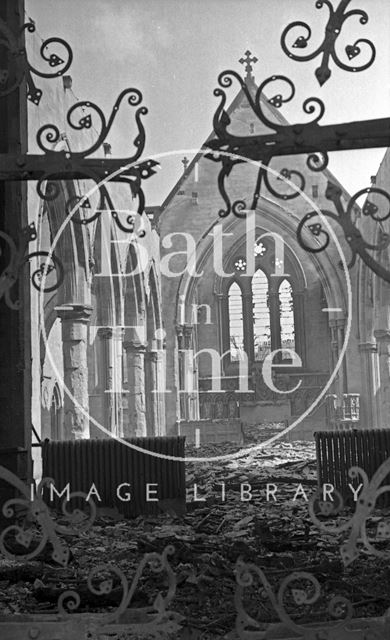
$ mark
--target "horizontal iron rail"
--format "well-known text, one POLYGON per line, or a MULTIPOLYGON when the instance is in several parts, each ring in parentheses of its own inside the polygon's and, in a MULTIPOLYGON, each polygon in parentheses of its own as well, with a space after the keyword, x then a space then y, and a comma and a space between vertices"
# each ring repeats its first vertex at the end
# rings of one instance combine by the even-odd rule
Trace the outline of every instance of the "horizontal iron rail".
MULTIPOLYGON (((210 149, 216 151, 223 148, 239 156, 254 160, 263 160, 269 157, 310 153, 321 151, 340 151, 386 147, 390 146, 390 117, 372 120, 323 126, 317 124, 289 125, 277 133, 257 136, 229 136, 223 140, 218 138, 208 141, 205 146, 210 149)), ((43 154, 0 154, 0 181, 11 180, 18 181, 41 180, 49 176, 51 180, 97 178, 103 179, 117 173, 111 180, 120 181, 123 176, 133 173, 132 169, 145 163, 140 162, 130 163, 127 158, 109 159, 88 159, 72 158, 65 150, 43 154)))
POLYGON ((102 179, 118 171, 121 173, 113 179, 120 180, 121 176, 126 175, 131 168, 145 164, 145 161, 132 162, 127 158, 109 159, 81 159, 69 158, 65 151, 61 151, 43 154, 26 154, 22 155, 6 154, 0 154, 0 180, 13 180, 18 181, 39 180, 49 176, 51 180, 70 179, 87 179, 97 175, 102 179))
MULTIPOLYGON (((390 147, 390 117, 371 120, 321 126, 317 124, 287 125, 278 133, 243 137, 235 136, 222 140, 215 138, 207 142, 206 147, 216 151, 231 141, 234 153, 253 160, 260 160, 267 156, 294 155, 323 151, 341 151, 358 149, 390 147)), ((113 180, 120 180, 121 176, 126 175, 129 159, 124 158, 112 159, 85 159, 71 158, 65 150, 43 154, 0 154, 0 180, 13 180, 18 181, 39 180, 48 176, 53 180, 87 178, 97 174, 101 179, 118 171, 118 175, 113 180)), ((134 166, 143 162, 139 161, 134 166)))
POLYGON ((390 118, 381 118, 376 119, 328 125, 308 124, 285 125, 278 133, 253 136, 239 136, 225 134, 223 138, 216 137, 206 142, 205 147, 215 150, 231 151, 248 159, 259 160, 270 156, 293 155, 325 151, 339 151, 386 147, 390 146, 390 118))

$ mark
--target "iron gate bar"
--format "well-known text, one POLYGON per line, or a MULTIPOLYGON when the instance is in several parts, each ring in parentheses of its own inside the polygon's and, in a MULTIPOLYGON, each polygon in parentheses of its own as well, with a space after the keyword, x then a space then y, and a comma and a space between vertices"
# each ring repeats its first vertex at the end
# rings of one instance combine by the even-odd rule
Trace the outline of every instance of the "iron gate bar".
POLYGON ((144 179, 149 177, 155 172, 152 168, 158 165, 157 161, 149 160, 140 162, 129 168, 124 168, 132 162, 132 158, 104 159, 84 159, 78 161, 65 151, 58 151, 40 155, 27 154, 20 156, 9 154, 0 154, 0 180, 10 180, 19 181, 40 180, 49 175, 51 180, 89 179, 95 176, 103 180, 113 173, 122 169, 120 176, 115 177, 109 180, 119 181, 122 176, 134 177, 139 175, 144 179))
MULTIPOLYGON (((218 78, 219 86, 213 93, 220 98, 220 103, 214 115, 213 123, 216 136, 204 144, 206 158, 221 164, 218 179, 218 188, 226 207, 218 211, 219 217, 226 217, 232 212, 237 217, 245 218, 248 207, 243 199, 235 200, 232 204, 226 189, 225 181, 235 165, 248 161, 261 161, 250 208, 256 209, 263 182, 275 197, 286 200, 299 195, 299 191, 289 195, 280 193, 271 187, 266 173, 271 160, 276 156, 309 154, 305 163, 313 171, 323 171, 328 165, 328 152, 385 147, 390 147, 390 118, 383 118, 321 126, 319 122, 325 113, 324 103, 318 97, 309 97, 303 103, 303 112, 315 115, 311 122, 292 125, 271 121, 262 108, 265 100, 276 109, 293 99, 296 87, 287 76, 275 75, 263 81, 257 89, 251 74, 251 66, 248 61, 246 80, 233 70, 223 71, 218 78), (231 121, 226 109, 226 89, 232 86, 234 79, 238 82, 253 114, 265 127, 276 132, 260 135, 238 136, 228 131, 231 121), (289 91, 285 97, 280 93, 266 99, 265 88, 275 81, 281 81, 287 84, 289 91)), ((384 215, 379 214, 377 205, 367 200, 362 213, 378 223, 378 232, 373 240, 366 240, 352 219, 353 207, 359 196, 373 193, 384 196, 390 204, 390 196, 384 191, 373 186, 361 190, 353 196, 344 212, 336 186, 329 182, 325 197, 333 202, 335 213, 326 209, 320 211, 341 226, 346 241, 352 252, 349 268, 353 266, 358 255, 373 272, 385 281, 390 282, 390 271, 366 250, 381 252, 390 245, 390 235, 381 228, 381 223, 389 218, 390 211, 384 215)), ((297 230, 297 239, 302 248, 314 254, 325 250, 329 244, 329 235, 319 223, 307 225, 318 245, 311 245, 304 241, 303 232, 304 225, 319 212, 311 211, 300 223, 297 230)), ((283 168, 281 174, 290 179, 293 172, 283 168)), ((300 180, 302 190, 306 184, 301 173, 295 172, 300 180)))
MULTIPOLYGON (((99 106, 89 101, 78 102, 71 106, 66 116, 67 124, 74 130, 89 130, 92 126, 92 112, 100 120, 100 131, 94 143, 86 150, 74 152, 53 150, 53 145, 66 138, 56 125, 48 124, 41 127, 37 133, 36 140, 43 154, 27 154, 20 155, 0 154, 0 180, 28 181, 38 180, 37 191, 39 196, 46 200, 53 200, 59 193, 54 181, 78 179, 91 179, 98 183, 108 179, 115 182, 127 182, 131 190, 132 196, 139 198, 137 212, 142 215, 145 201, 141 185, 143 180, 154 174, 158 163, 152 160, 138 162, 145 147, 145 131, 141 118, 148 113, 146 107, 140 106, 134 114, 138 132, 133 142, 135 149, 133 154, 121 159, 85 159, 103 146, 118 112, 121 103, 126 96, 130 106, 137 107, 142 101, 142 94, 137 88, 127 88, 120 93, 107 120, 99 106), (82 115, 76 122, 74 119, 78 109, 82 111, 82 115)), ((9 68, 0 69, 0 98, 8 96, 22 85, 23 81, 27 82, 27 98, 37 106, 42 98, 42 90, 36 87, 32 78, 32 74, 45 78, 55 78, 64 75, 71 65, 73 58, 73 53, 69 44, 61 38, 49 38, 43 41, 40 50, 40 55, 53 71, 44 72, 34 68, 27 59, 24 35, 26 31, 33 33, 36 29, 33 21, 21 25, 16 35, 11 31, 4 20, 0 16, 0 43, 8 53, 7 62, 9 68), (48 49, 53 44, 60 45, 66 52, 65 60, 55 53, 49 53, 48 49)), ((118 216, 112 215, 119 227, 121 225, 118 216)), ((123 230, 133 232, 132 228, 123 228, 123 230)), ((84 220, 85 225, 91 220, 84 220)))
MULTIPOLYGON (((270 125, 278 131, 274 134, 265 134, 254 136, 236 136, 228 132, 227 128, 231 121, 225 110, 221 110, 218 115, 215 131, 217 138, 208 141, 205 146, 215 152, 219 150, 254 161, 264 161, 276 156, 309 154, 321 151, 343 151, 386 147, 390 146, 390 118, 383 118, 329 125, 318 125, 317 122, 291 125, 281 125, 277 123, 270 125), (225 115, 229 120, 229 124, 226 120, 225 115)), ((232 71, 227 71, 223 74, 236 74, 232 71)), ((0 173, 3 167, 0 162, 0 173)), ((214 159, 211 155, 207 155, 210 159, 214 159)), ((245 92, 248 98, 249 93, 245 92)))
MULTIPOLYGON (((215 152, 220 150, 249 160, 262 161, 276 156, 310 154, 323 150, 331 152, 375 148, 382 148, 390 146, 390 117, 378 119, 332 125, 307 124, 278 126, 279 131, 275 134, 266 134, 258 136, 235 136, 227 133, 225 138, 220 137, 207 142, 207 148, 215 152)), ((91 174, 98 176, 102 179, 123 168, 121 175, 134 175, 137 169, 143 179, 149 177, 158 163, 150 160, 139 163, 132 168, 123 169, 132 162, 132 158, 103 159, 95 158, 78 160, 70 153, 63 151, 53 152, 49 151, 45 154, 0 154, 0 180, 14 180, 18 181, 39 180, 49 174, 52 180, 89 178, 91 174)), ((217 135, 221 136, 225 129, 217 126, 217 135)))

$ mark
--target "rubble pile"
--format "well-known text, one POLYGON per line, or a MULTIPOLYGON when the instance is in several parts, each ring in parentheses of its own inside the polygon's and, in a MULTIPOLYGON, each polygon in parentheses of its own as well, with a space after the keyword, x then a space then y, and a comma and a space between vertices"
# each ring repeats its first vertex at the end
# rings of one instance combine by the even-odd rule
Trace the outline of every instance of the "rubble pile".
MULTIPOLYGON (((176 551, 170 560, 177 577, 176 595, 170 608, 183 615, 182 638, 236 638, 234 630, 236 611, 233 603, 236 586, 235 567, 237 560, 253 563, 262 569, 274 592, 278 592, 281 582, 294 571, 310 572, 319 582, 322 591, 317 603, 299 604, 286 596, 285 607, 298 623, 330 620, 328 605, 335 595, 350 599, 355 617, 382 615, 390 605, 390 568, 379 558, 362 554, 346 569, 341 560, 339 547, 349 534, 330 535, 320 532, 310 519, 307 500, 317 488, 315 450, 314 443, 277 441, 260 449, 254 449, 246 442, 247 450, 240 458, 186 463, 187 501, 186 514, 175 500, 164 501, 158 516, 124 520, 114 511, 101 510, 91 530, 67 539, 71 552, 71 560, 66 568, 56 565, 47 549, 36 559, 23 563, 0 558, 0 615, 31 612, 56 613, 60 595, 66 590, 76 590, 81 599, 78 611, 107 611, 119 605, 122 593, 119 581, 108 594, 97 596, 88 591, 87 580, 90 570, 102 563, 110 563, 120 568, 131 583, 137 567, 145 552, 161 552, 170 543, 176 551)), ((150 607, 159 591, 167 592, 167 575, 145 570, 139 582, 131 607, 150 607)), ((245 610, 264 624, 280 620, 261 583, 247 589, 245 610)), ((186 448, 186 456, 207 458, 225 455, 238 450, 225 443, 186 448)), ((273 426, 262 431, 263 442, 268 439, 271 429, 281 428, 273 426)), ((374 516, 368 523, 368 530, 376 525, 374 516)), ((302 590, 311 588, 307 583, 296 587, 302 590)), ((252 438, 252 446, 261 440, 257 429, 258 438, 252 438)))

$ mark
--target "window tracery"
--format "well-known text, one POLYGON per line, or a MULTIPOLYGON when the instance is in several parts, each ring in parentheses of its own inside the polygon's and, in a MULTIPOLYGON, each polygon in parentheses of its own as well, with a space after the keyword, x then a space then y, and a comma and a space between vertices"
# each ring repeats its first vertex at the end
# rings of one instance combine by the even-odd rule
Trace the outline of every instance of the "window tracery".
POLYGON ((253 310, 253 331, 254 353, 254 360, 262 362, 271 350, 271 324, 269 304, 269 292, 268 279, 264 271, 258 269, 255 273, 252 279, 251 286, 253 310))
MULTIPOLYGON (((293 293, 291 283, 285 278, 281 283, 279 287, 280 324, 281 342, 281 348, 295 351, 295 329, 294 314, 293 293)), ((291 354, 287 351, 282 351, 282 360, 291 360, 291 354)))
POLYGON ((293 351, 304 359, 304 329, 296 326, 298 318, 302 317, 302 291, 297 293, 297 276, 294 276, 294 269, 282 264, 283 270, 291 275, 284 273, 279 276, 275 274, 275 268, 280 264, 271 241, 264 240, 264 234, 256 239, 253 249, 255 257, 255 271, 252 277, 247 272, 247 259, 245 254, 237 253, 230 258, 230 271, 234 271, 234 276, 224 283, 223 308, 222 345, 224 351, 230 351, 230 363, 238 363, 243 352, 247 354, 249 362, 254 364, 263 362, 270 353, 280 349, 280 352, 274 361, 280 364, 291 365, 293 351), (295 307, 298 299, 299 305, 295 307))
POLYGON ((246 270, 246 262, 245 258, 239 257, 235 260, 234 265, 234 267, 237 272, 245 272, 246 270))
POLYGON ((239 286, 236 281, 229 286, 228 300, 229 322, 230 356, 232 361, 238 361, 240 357, 240 353, 244 350, 244 337, 243 314, 242 294, 239 286))

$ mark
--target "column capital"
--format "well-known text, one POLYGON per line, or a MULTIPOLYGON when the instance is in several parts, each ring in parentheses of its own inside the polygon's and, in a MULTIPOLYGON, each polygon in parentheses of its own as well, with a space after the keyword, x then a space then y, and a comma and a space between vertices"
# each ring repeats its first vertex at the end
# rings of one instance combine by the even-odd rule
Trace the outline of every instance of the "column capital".
POLYGON ((184 335, 188 337, 188 336, 192 335, 193 329, 193 325, 185 324, 183 327, 184 335))
POLYGON ((374 331, 374 335, 377 341, 380 342, 390 342, 390 330, 382 329, 374 331))
POLYGON ((183 333, 184 325, 178 324, 175 325, 176 334, 179 336, 181 336, 183 333))
POLYGON ((112 337, 113 333, 113 329, 110 327, 100 327, 97 331, 97 336, 98 334, 99 338, 106 339, 108 339, 112 337))
POLYGON ((180 336, 182 335, 189 336, 191 335, 193 331, 194 325, 186 324, 177 324, 175 327, 177 335, 180 336))
POLYGON ((120 326, 100 326, 97 330, 97 335, 104 339, 114 338, 118 340, 122 340, 125 333, 125 329, 120 326))
POLYGON ((145 354, 146 359, 152 362, 157 362, 159 358, 159 352, 156 350, 147 350, 145 354))
POLYGON ((123 346, 126 352, 130 352, 139 353, 141 354, 146 352, 146 344, 138 342, 132 341, 123 341, 123 346))
POLYGON ((374 353, 378 351, 378 346, 376 342, 365 342, 363 343, 359 343, 358 348, 360 352, 372 352, 374 353))
POLYGON ((338 318, 336 319, 329 319, 328 323, 329 327, 345 327, 346 322, 346 318, 338 318))
POLYGON ((58 317, 63 321, 71 321, 82 322, 86 323, 90 320, 93 308, 89 305, 70 303, 72 304, 65 304, 54 308, 58 317))

